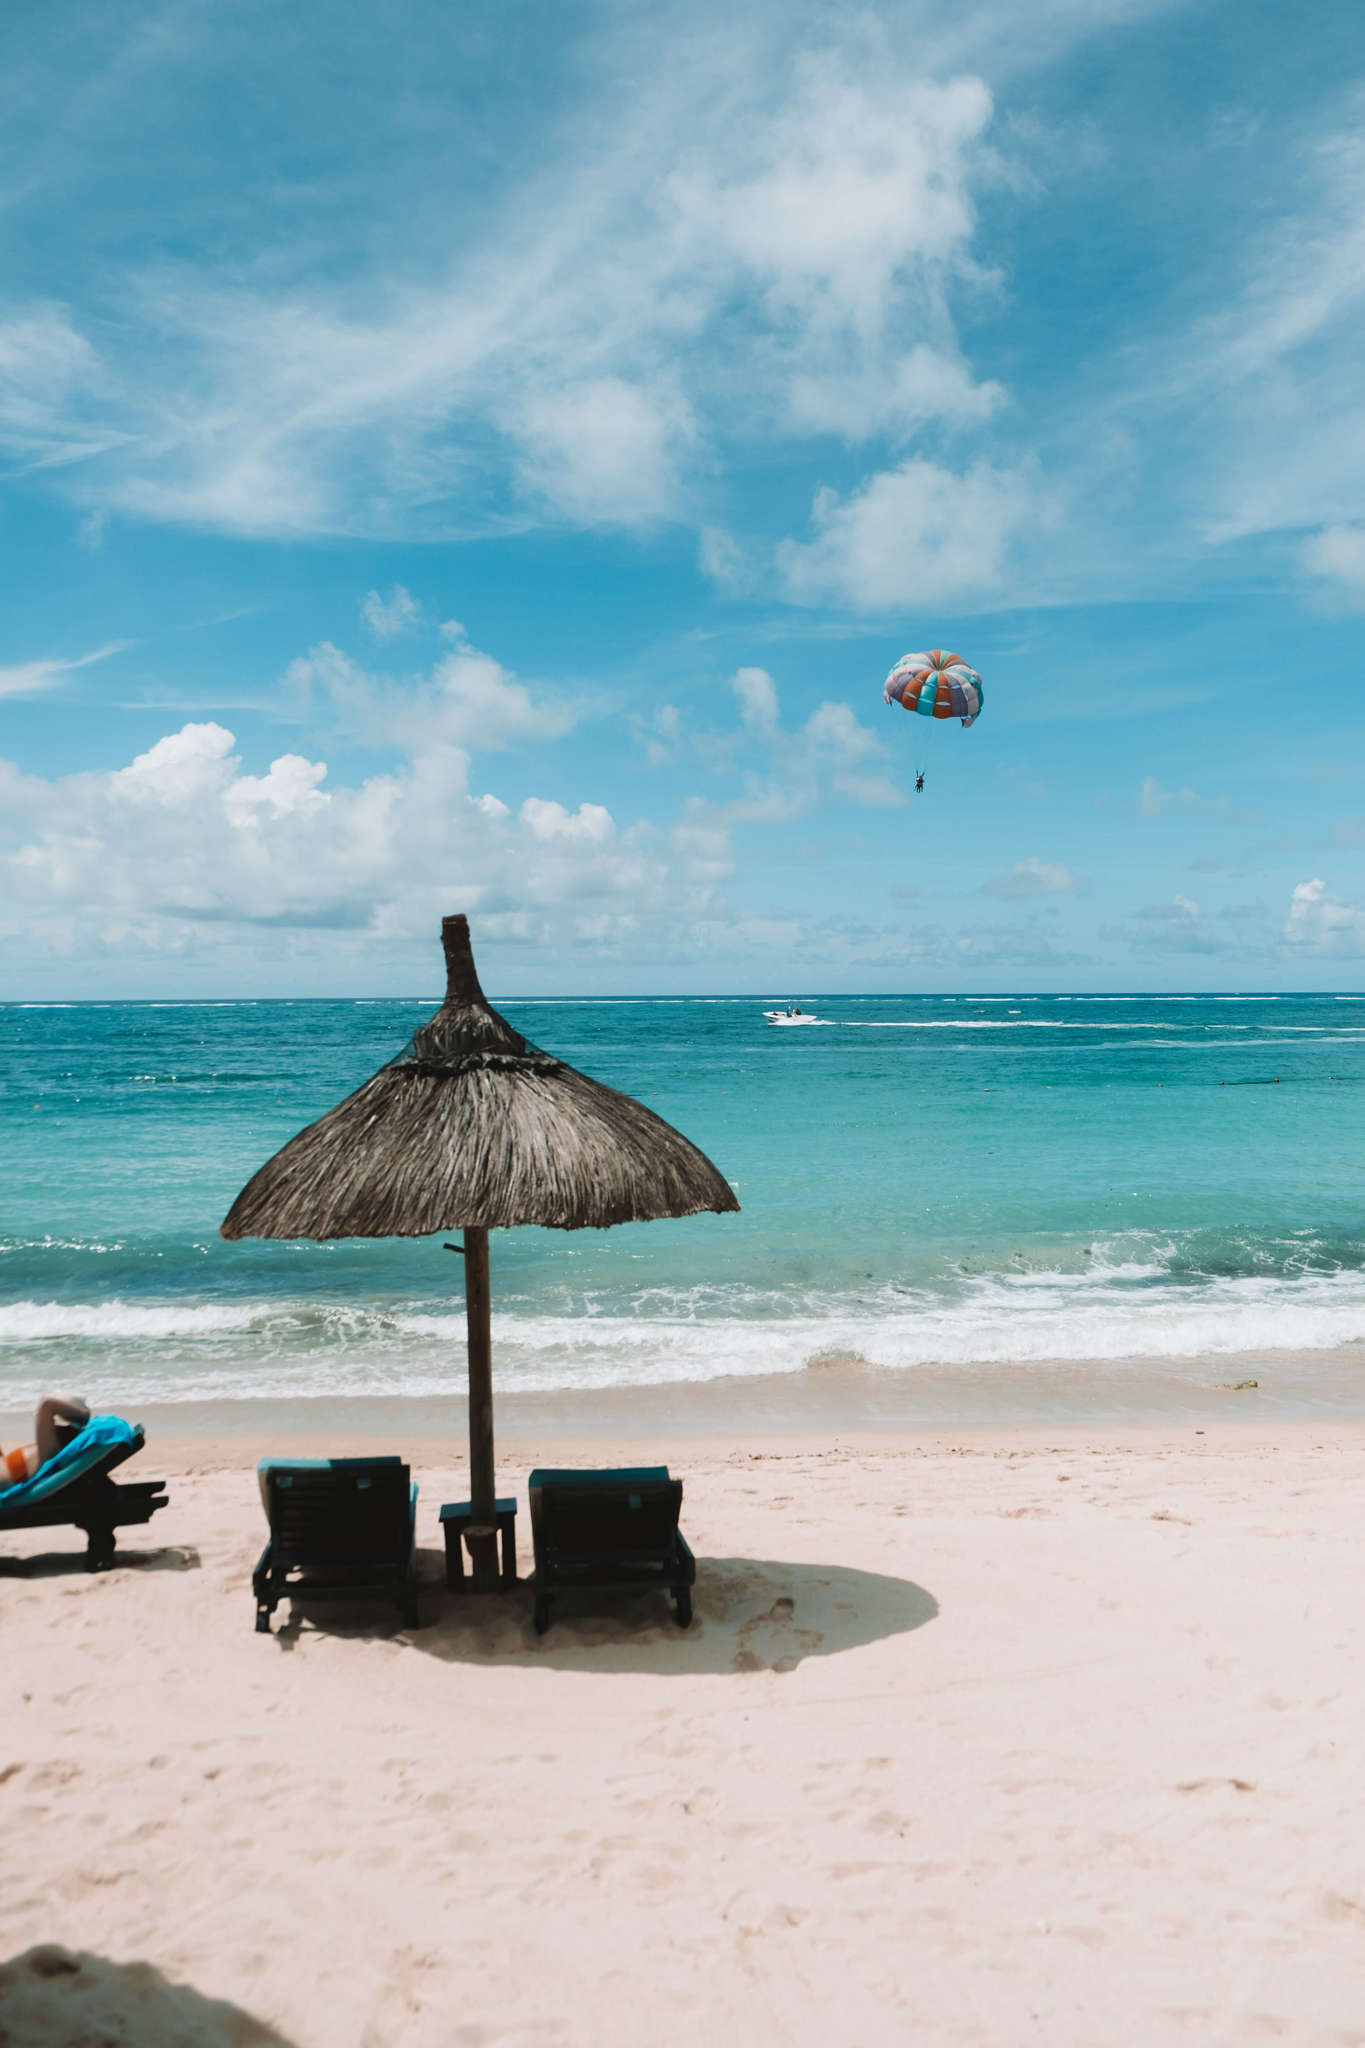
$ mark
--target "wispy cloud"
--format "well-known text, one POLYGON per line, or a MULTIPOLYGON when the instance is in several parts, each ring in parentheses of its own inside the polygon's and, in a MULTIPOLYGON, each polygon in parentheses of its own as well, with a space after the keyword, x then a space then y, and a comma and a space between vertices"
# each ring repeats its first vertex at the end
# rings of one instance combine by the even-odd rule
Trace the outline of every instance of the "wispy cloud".
POLYGON ((40 694, 56 686, 65 675, 103 661, 136 644, 126 639, 107 643, 83 655, 71 658, 47 657, 0 667, 0 697, 18 697, 40 694))
POLYGON ((977 185, 995 178, 991 94, 979 75, 938 73, 869 14, 698 18, 684 31, 614 11, 610 38, 584 37, 579 104, 538 131, 539 150, 507 162, 502 199, 447 212, 434 242, 372 236, 362 215, 340 288, 307 237, 291 247, 271 219, 271 261, 232 268, 186 261, 103 273, 104 300, 74 308, 39 300, 15 307, 0 333, 0 436, 24 462, 70 465, 69 487, 91 510, 251 534, 499 531, 528 521, 635 527, 692 513, 722 448, 751 446, 754 434, 902 440, 936 424, 968 428, 985 423, 1005 400, 998 382, 975 377, 958 344, 953 299, 993 288, 974 250, 977 185))

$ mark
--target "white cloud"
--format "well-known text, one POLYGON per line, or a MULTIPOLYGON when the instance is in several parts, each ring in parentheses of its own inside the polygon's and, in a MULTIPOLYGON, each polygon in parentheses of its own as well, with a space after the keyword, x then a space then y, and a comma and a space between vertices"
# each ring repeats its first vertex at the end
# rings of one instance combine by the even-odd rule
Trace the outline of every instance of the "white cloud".
MULTIPOLYGON (((734 813, 748 819, 793 817, 812 807, 824 790, 831 789, 870 806, 894 806, 905 802, 905 796, 879 768, 889 752, 881 740, 862 724, 846 701, 826 700, 817 705, 800 727, 790 731, 782 727, 777 686, 769 673, 760 667, 741 667, 732 679, 745 732, 766 751, 768 777, 749 775, 749 792, 734 813)), ((723 760, 734 750, 732 739, 702 749, 723 760)))
POLYGON ((103 661, 116 654, 126 650, 135 643, 124 640, 107 643, 82 656, 71 658, 46 657, 8 666, 0 666, 0 697, 33 695, 42 693, 58 684, 63 676, 103 661))
POLYGON ((1155 777, 1145 777, 1140 781, 1138 796, 1138 815, 1144 818, 1154 817, 1176 809, 1191 809, 1197 807, 1200 800, 1194 791, 1187 787, 1176 790, 1165 789, 1155 777))
POLYGON ((518 469, 525 488, 582 526, 648 524, 678 511, 682 495, 681 476, 686 452, 696 433, 688 406, 677 394, 645 390, 616 376, 529 394, 506 423, 519 445, 518 469))
POLYGON ((1354 955, 1365 954, 1365 907, 1329 895, 1324 880, 1316 877, 1297 884, 1293 890, 1284 928, 1284 937, 1291 945, 1315 952, 1354 955))
POLYGON ((1123 941, 1141 956, 1238 956, 1249 962, 1267 960, 1276 949, 1274 935, 1263 903, 1230 904, 1210 910, 1185 892, 1175 892, 1168 900, 1141 906, 1126 922, 1100 927, 1098 938, 1123 941))
MULTIPOLYGON (((794 730, 782 726, 776 683, 764 669, 740 670, 733 683, 743 718, 730 737, 747 750, 742 792, 722 806, 685 798, 673 823, 619 822, 604 804, 531 794, 516 804, 471 782, 471 754, 525 744, 568 723, 572 710, 524 684, 459 636, 427 674, 400 681, 367 673, 344 650, 324 641, 289 668, 287 687, 314 719, 394 751, 397 765, 354 785, 332 782, 325 760, 285 752, 253 772, 242 762, 233 733, 218 721, 192 721, 166 734, 122 767, 46 781, 0 763, 0 805, 11 830, 0 890, 34 951, 59 945, 76 915, 95 918, 111 951, 174 953, 192 947, 261 980, 251 932, 274 925, 299 933, 364 934, 366 947, 392 945, 426 929, 455 901, 477 911, 486 931, 526 945, 630 947, 633 958, 716 950, 718 929, 735 936, 744 917, 719 893, 735 866, 735 831, 783 825, 834 793, 868 805, 904 801, 880 769, 886 749, 843 702, 824 701, 794 730)), ((680 747, 686 739, 675 707, 662 706, 652 729, 680 747)))
POLYGON ((799 727, 783 727, 777 683, 765 669, 744 666, 735 673, 731 684, 741 709, 739 731, 693 735, 692 746, 713 769, 743 772, 744 794, 720 805, 692 796, 674 828, 674 841, 715 880, 730 874, 735 866, 733 835, 736 828, 787 825, 810 812, 833 793, 866 807, 894 807, 906 803, 906 795, 881 768, 889 751, 845 701, 829 700, 819 703, 799 727))
POLYGON ((904 434, 933 419, 960 422, 985 418, 1002 397, 997 386, 976 386, 957 355, 945 304, 951 280, 981 277, 967 255, 975 224, 970 188, 973 164, 992 114, 991 95, 979 77, 959 77, 942 84, 908 71, 873 41, 858 45, 855 29, 847 52, 833 46, 798 54, 783 104, 766 118, 733 127, 724 144, 691 149, 667 182, 685 267, 718 294, 743 292, 762 312, 757 364, 780 405, 764 407, 778 424, 800 433, 833 431, 856 441, 884 428, 904 434), (904 347, 905 328, 917 317, 932 334, 904 347))
POLYGON ((362 614, 373 636, 381 641, 396 637, 408 631, 421 620, 421 607, 404 586, 395 584, 386 600, 382 598, 377 590, 370 590, 361 607, 362 614))
POLYGON ((1017 862, 1003 875, 983 884, 984 893, 1012 898, 1075 892, 1078 885, 1075 876, 1064 862, 1045 862, 1036 855, 1017 862))
POLYGON ((1300 550, 1300 561, 1308 575, 1326 585, 1335 599, 1353 609, 1365 606, 1365 526, 1334 526, 1325 528, 1305 541, 1300 550))
POLYGON ((562 692, 543 687, 534 693, 491 656, 470 645, 458 623, 450 620, 441 630, 451 649, 439 657, 429 676, 401 681, 369 673, 332 642, 321 642, 288 666, 284 687, 303 700, 319 692, 338 713, 347 730, 373 744, 418 750, 425 744, 448 744, 480 750, 501 750, 527 741, 552 739, 572 729, 578 714, 562 692))
POLYGON ((732 687, 739 701, 744 725, 753 732, 771 734, 777 731, 779 713, 776 687, 769 673, 760 667, 741 667, 732 679, 732 687))
POLYGON ((584 802, 574 814, 557 802, 528 797, 521 805, 520 816, 537 840, 565 840, 600 845, 615 836, 615 825, 610 813, 601 805, 584 802))
POLYGON ((214 722, 189 723, 175 733, 162 738, 125 768, 114 772, 110 789, 138 801, 154 802, 173 807, 187 805, 200 796, 226 788, 222 771, 235 743, 233 733, 214 722))
POLYGON ((536 124, 537 148, 491 162, 477 123, 448 122, 433 164, 405 159, 394 191, 378 176, 318 233, 290 231, 295 212, 241 196, 234 218, 270 248, 269 262, 104 264, 79 312, 35 300, 0 323, 0 434, 29 461, 73 465, 68 486, 86 508, 247 534, 496 532, 544 518, 627 528, 695 514, 724 447, 752 445, 753 434, 909 435, 929 424, 979 426, 1003 398, 964 361, 953 316, 958 295, 995 289, 973 256, 976 186, 997 177, 989 88, 878 24, 874 13, 802 17, 616 18, 578 30, 574 92, 536 124))
POLYGON ((778 545, 777 564, 789 594, 800 603, 832 599, 870 612, 905 604, 955 604, 997 593, 1008 577, 1010 545, 1028 521, 1036 523, 1042 513, 1019 474, 978 464, 961 475, 917 456, 893 470, 878 473, 844 496, 826 487, 817 494, 811 513, 816 535, 809 543, 788 539, 778 545))
POLYGON ((1196 813, 1205 819, 1216 820, 1225 826, 1249 826, 1259 823, 1262 815, 1258 807, 1251 805, 1233 806, 1226 794, 1221 793, 1213 797, 1203 796, 1187 785, 1177 789, 1166 789, 1155 777, 1143 777, 1138 786, 1137 814, 1141 818, 1150 818, 1175 812, 1196 813))
POLYGON ((722 589, 732 595, 745 594, 758 580, 756 568, 749 551, 732 535, 719 528, 706 526, 701 529, 698 554, 699 565, 703 573, 722 589))
POLYGON ((95 423, 91 409, 109 398, 108 382, 94 347, 77 329, 67 309, 47 302, 12 308, 0 321, 0 442, 25 469, 61 468, 99 455, 127 440, 122 432, 95 423))
POLYGON ((731 137, 728 152, 694 150, 667 182, 682 242, 704 263, 722 252, 765 289, 778 316, 794 309, 831 324, 877 325, 906 264, 945 262, 959 254, 973 229, 971 205, 964 187, 963 153, 983 134, 992 113, 990 95, 980 78, 962 77, 942 86, 891 67, 852 75, 836 48, 799 54, 785 104, 771 117, 731 137))
POLYGON ((859 721, 847 702, 826 701, 817 706, 796 736, 795 748, 808 759, 812 768, 823 761, 832 788, 860 803, 874 807, 895 806, 905 802, 905 795, 886 775, 876 772, 876 764, 886 758, 887 748, 859 721))
POLYGON ((1004 389, 995 382, 975 383, 962 360, 920 342, 899 359, 838 374, 822 374, 810 367, 793 371, 788 390, 788 411, 794 431, 834 432, 853 442, 865 439, 884 427, 906 437, 935 420, 959 427, 982 424, 1004 403, 1004 389))
POLYGON ((307 815, 331 802, 331 794, 318 789, 327 772, 325 763, 312 763, 300 755, 286 754, 273 761, 265 777, 239 776, 224 794, 224 805, 229 821, 241 830, 259 824, 263 813, 275 818, 291 815, 307 815))
POLYGON ((1351 530, 1365 515, 1365 411, 1359 396, 1359 329, 1365 302, 1365 153, 1359 88, 1352 85, 1335 105, 1320 103, 1305 139, 1302 121, 1288 123, 1269 189, 1250 233, 1223 237, 1233 260, 1225 271, 1211 265, 1206 288, 1216 310, 1173 333, 1164 351, 1147 343, 1145 355, 1159 366, 1146 389, 1131 382, 1122 402, 1143 442, 1158 451, 1163 504, 1192 514, 1200 539, 1220 545, 1254 536, 1324 529, 1299 552, 1301 565, 1310 577, 1333 579, 1351 547, 1351 530))
POLYGON ((68 909, 127 921, 130 943, 183 944, 185 927, 284 926, 365 930, 381 937, 423 928, 454 899, 483 911, 526 914, 540 937, 570 933, 574 917, 609 912, 638 918, 687 903, 696 879, 670 862, 647 827, 620 833, 606 808, 587 802, 572 813, 556 802, 527 798, 516 817, 496 795, 470 789, 468 754, 448 744, 429 743, 389 774, 372 776, 357 786, 325 790, 326 766, 295 755, 278 756, 260 777, 243 773, 230 730, 203 722, 167 735, 124 769, 68 777, 27 792, 28 822, 19 846, 5 858, 7 898, 41 937, 51 919, 68 909))
POLYGON ((1168 901, 1143 906, 1133 913, 1131 924, 1101 928, 1100 937, 1126 940, 1140 954, 1214 954, 1227 950, 1225 940, 1215 931, 1196 900, 1178 892, 1168 901))
POLYGON ((682 717, 676 706, 666 703, 655 707, 647 717, 635 712, 628 713, 628 723, 635 742, 643 750, 648 765, 657 768, 674 759, 683 741, 682 717))

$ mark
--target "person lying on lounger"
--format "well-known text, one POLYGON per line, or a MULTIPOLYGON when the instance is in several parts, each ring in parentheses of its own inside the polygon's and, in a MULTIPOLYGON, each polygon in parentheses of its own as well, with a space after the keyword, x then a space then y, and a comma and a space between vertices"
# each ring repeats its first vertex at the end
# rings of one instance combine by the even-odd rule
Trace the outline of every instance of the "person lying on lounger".
POLYGON ((63 1396, 48 1396, 39 1401, 35 1419, 35 1442, 8 1450, 0 1449, 0 1492, 29 1479, 90 1420, 90 1409, 82 1399, 63 1396))

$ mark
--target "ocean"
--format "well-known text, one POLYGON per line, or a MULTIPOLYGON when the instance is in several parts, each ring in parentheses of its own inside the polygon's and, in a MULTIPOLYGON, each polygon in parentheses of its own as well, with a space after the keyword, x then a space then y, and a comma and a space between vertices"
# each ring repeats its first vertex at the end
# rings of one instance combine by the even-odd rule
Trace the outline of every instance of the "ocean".
MULTIPOLYGON (((1279 1360, 1286 1386, 1302 1361, 1365 1342, 1365 998, 1336 996, 806 996, 798 990, 767 997, 498 1002, 531 1040, 647 1103, 700 1144, 735 1186, 743 1211, 597 1232, 512 1231, 493 1235, 495 1376, 500 1389, 547 1393, 805 1372, 833 1362, 937 1379, 1064 1374, 1084 1362, 1116 1399, 1154 1365, 1204 1384, 1227 1380, 1239 1359, 1279 1360), (792 999, 820 1016, 819 1026, 776 1030, 762 1011, 792 999)), ((1 1005, 3 1178, 0 1194, 0 1411, 24 1410, 49 1387, 76 1386, 99 1405, 449 1393, 464 1325, 460 1265, 436 1240, 224 1244, 216 1225, 260 1161, 402 1048, 435 999, 1 1005)))

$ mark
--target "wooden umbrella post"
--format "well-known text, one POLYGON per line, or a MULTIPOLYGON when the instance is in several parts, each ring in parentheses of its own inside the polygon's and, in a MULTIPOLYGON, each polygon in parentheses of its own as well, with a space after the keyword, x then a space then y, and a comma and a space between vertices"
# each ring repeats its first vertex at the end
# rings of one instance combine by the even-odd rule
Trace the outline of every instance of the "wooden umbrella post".
POLYGON ((468 1349, 471 1510, 468 1537, 476 1593, 499 1590, 496 1526, 488 1228, 465 1227, 464 1238, 468 1349))

